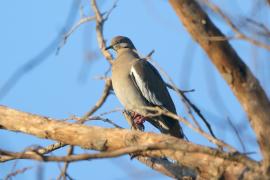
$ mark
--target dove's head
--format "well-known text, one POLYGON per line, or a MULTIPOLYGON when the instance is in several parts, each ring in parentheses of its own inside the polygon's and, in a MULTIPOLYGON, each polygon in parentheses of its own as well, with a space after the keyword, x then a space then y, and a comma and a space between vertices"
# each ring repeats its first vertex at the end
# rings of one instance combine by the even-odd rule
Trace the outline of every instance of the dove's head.
POLYGON ((119 49, 127 48, 135 50, 136 49, 132 42, 129 38, 122 36, 118 36, 114 37, 111 41, 111 42, 110 46, 106 47, 105 50, 112 49, 116 51, 121 50, 119 49))

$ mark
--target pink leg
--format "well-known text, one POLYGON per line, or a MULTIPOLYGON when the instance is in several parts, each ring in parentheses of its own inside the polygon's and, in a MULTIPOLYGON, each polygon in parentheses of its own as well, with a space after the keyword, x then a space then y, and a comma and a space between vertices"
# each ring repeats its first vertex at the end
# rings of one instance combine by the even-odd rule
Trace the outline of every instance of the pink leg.
POLYGON ((145 122, 145 118, 143 116, 139 115, 137 116, 133 119, 135 124, 140 125, 144 123, 145 122))
POLYGON ((133 120, 136 125, 143 125, 143 124, 145 121, 145 117, 137 113, 133 112, 132 111, 132 116, 133 120))

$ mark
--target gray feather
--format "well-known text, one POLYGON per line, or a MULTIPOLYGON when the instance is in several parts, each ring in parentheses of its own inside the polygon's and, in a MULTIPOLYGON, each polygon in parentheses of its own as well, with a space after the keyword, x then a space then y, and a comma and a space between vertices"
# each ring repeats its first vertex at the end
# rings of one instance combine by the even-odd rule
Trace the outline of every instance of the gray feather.
POLYGON ((165 83, 158 72, 153 66, 153 65, 148 62, 145 60, 139 60, 135 63, 134 63, 131 69, 130 75, 131 75, 133 80, 143 97, 147 100, 149 104, 159 106, 164 108, 174 113, 176 113, 176 111, 172 100, 166 87, 165 83))

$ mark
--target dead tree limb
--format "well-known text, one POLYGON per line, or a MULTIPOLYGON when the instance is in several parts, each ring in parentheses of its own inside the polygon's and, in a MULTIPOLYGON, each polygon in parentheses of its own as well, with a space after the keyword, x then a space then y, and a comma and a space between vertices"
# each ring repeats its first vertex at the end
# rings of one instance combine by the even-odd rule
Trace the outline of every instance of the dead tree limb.
MULTIPOLYGON (((104 128, 92 126, 90 127, 79 124, 73 124, 41 116, 15 110, 4 106, 0 106, 0 127, 3 129, 31 134, 38 137, 55 140, 67 144, 79 146, 83 148, 96 150, 102 153, 117 152, 122 155, 124 155, 118 152, 122 149, 134 147, 134 151, 126 151, 126 153, 137 153, 139 156, 155 158, 156 157, 166 157, 175 161, 180 164, 196 171, 199 177, 206 179, 226 177, 230 178, 231 177, 238 178, 243 176, 248 179, 264 178, 264 175, 261 173, 259 164, 243 155, 230 153, 190 143, 180 139, 169 136, 152 133, 148 133, 123 129, 104 128)), ((35 154, 37 159, 39 155, 41 160, 46 160, 46 156, 35 154)), ((7 152, 3 151, 0 155, 12 155, 7 152)), ((21 154, 17 158, 25 156, 25 155, 21 154)), ((95 155, 98 157, 105 156, 104 155, 95 155)), ((71 155, 71 159, 77 155, 71 155)))
POLYGON ((217 28, 198 4, 193 0, 169 0, 173 8, 186 28, 193 38, 197 41, 207 54, 212 62, 217 68, 238 99, 248 116, 252 127, 256 134, 257 138, 263 158, 263 164, 267 173, 270 173, 270 143, 269 139, 270 131, 270 103, 267 96, 256 77, 252 74, 250 70, 229 43, 228 41, 211 41, 208 37, 225 37, 221 31, 217 28))

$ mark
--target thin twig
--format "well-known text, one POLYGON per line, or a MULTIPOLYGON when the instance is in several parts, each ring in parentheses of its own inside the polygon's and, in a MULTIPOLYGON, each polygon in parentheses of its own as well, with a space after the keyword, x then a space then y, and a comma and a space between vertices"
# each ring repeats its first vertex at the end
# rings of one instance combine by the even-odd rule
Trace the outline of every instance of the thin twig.
POLYGON ((155 50, 154 49, 148 53, 143 59, 147 60, 151 60, 153 53, 154 55, 155 50))
MULTIPOLYGON (((248 37, 248 36, 241 32, 231 20, 228 16, 226 16, 224 12, 217 6, 213 3, 212 3, 208 0, 203 0, 206 5, 211 9, 222 17, 226 23, 230 26, 232 30, 235 34, 236 35, 232 37, 245 40, 250 43, 262 48, 269 50, 270 50, 270 45, 264 43, 253 38, 248 37)), ((220 37, 206 37, 214 40, 213 38, 214 38, 218 39, 219 40, 223 40, 218 38, 220 37)), ((225 38, 224 40, 228 40, 230 38, 225 38)), ((223 38, 224 37, 222 37, 219 38, 223 38)))
POLYGON ((203 131, 199 124, 192 113, 191 107, 193 109, 196 114, 200 117, 208 129, 210 133, 213 137, 213 138, 217 139, 213 131, 212 130, 211 126, 206 119, 202 114, 198 107, 197 106, 191 102, 183 92, 177 88, 173 81, 167 73, 156 63, 155 62, 155 66, 157 66, 157 67, 168 80, 170 83, 171 84, 166 84, 177 93, 181 99, 185 106, 185 109, 192 120, 198 129, 202 132, 204 132, 203 131))
MULTIPOLYGON (((105 87, 103 93, 101 97, 97 102, 91 109, 91 110, 86 113, 83 117, 79 119, 76 123, 81 124, 83 124, 89 117, 90 116, 94 113, 103 105, 106 100, 108 96, 112 85, 111 86, 111 81, 110 79, 106 79, 105 82, 105 87)), ((62 172, 58 178, 60 180, 62 176, 64 180, 68 177, 71 179, 67 173, 67 169, 69 164, 69 162, 66 162, 64 165, 64 169, 63 167, 62 172)), ((71 145, 68 150, 68 156, 72 155, 74 147, 74 146, 71 145)), ((110 120, 106 119, 101 119, 105 122, 107 122, 113 124, 117 126, 117 125, 111 122, 110 120)))
MULTIPOLYGON (((111 79, 107 78, 106 80, 105 78, 105 85, 103 93, 101 97, 97 102, 91 109, 90 111, 89 111, 81 118, 75 123, 79 124, 83 124, 89 117, 90 116, 94 113, 103 105, 107 98, 111 89, 112 84, 111 83, 111 79)), ((67 173, 67 169, 69 164, 67 161, 64 165, 64 169, 63 167, 62 172, 58 178, 59 179, 61 179, 62 176, 64 180, 65 180, 67 176, 70 178, 68 174, 67 173)), ((74 147, 75 146, 70 146, 68 150, 68 156, 72 155, 74 147)), ((107 122, 113 124, 117 126, 117 125, 113 123, 109 120, 101 119, 105 122, 107 122)))
MULTIPOLYGON (((97 33, 98 41, 99 46, 102 51, 103 54, 111 65, 112 61, 112 57, 111 54, 107 51, 105 49, 105 41, 103 38, 103 24, 109 16, 112 11, 115 7, 116 6, 115 3, 113 7, 107 14, 106 19, 103 19, 101 14, 98 9, 95 1, 92 1, 92 7, 95 13, 95 15, 96 16, 85 19, 83 19, 73 27, 65 37, 64 39, 64 43, 69 35, 81 25, 82 23, 87 22, 90 20, 96 19, 96 29, 97 33)), ((80 120, 75 123, 83 124, 89 117, 101 107, 107 98, 109 94, 111 87, 111 80, 106 80, 106 82, 102 97, 100 99, 91 110, 84 115, 80 120)), ((70 146, 70 151, 72 154, 73 148, 73 146, 70 146)), ((66 163, 64 169, 65 170, 67 169, 68 165, 68 163, 66 163)))
MULTIPOLYGON (((63 180, 66 180, 68 176, 69 179, 72 179, 70 176, 67 172, 68 166, 69 166, 69 162, 65 162, 63 169, 62 168, 61 173, 57 179, 57 180, 61 180, 63 177, 63 180)), ((71 156, 72 155, 74 150, 74 146, 69 146, 67 156, 71 156)))
MULTIPOLYGON (((88 112, 77 122, 75 123, 82 123, 97 110, 102 106, 109 94, 109 90, 111 89, 111 81, 112 80, 108 79, 105 81, 105 85, 103 93, 101 97, 92 109, 88 112)), ((31 150, 24 152, 26 153, 36 152, 36 154, 42 155, 47 154, 58 149, 63 147, 67 145, 65 144, 60 142, 56 142, 58 143, 55 143, 46 147, 40 147, 36 149, 31 149, 31 150)), ((14 160, 14 158, 9 156, 0 156, 0 162, 4 162, 12 160, 14 160)))
POLYGON ((95 20, 95 16, 90 16, 88 17, 84 17, 79 20, 79 22, 78 22, 70 28, 70 30, 66 33, 64 35, 63 39, 60 43, 56 51, 56 54, 59 54, 60 49, 64 46, 67 40, 72 33, 76 30, 83 24, 87 22, 95 20))
POLYGON ((32 154, 24 153, 16 153, 4 150, 0 150, 0 153, 3 154, 15 157, 15 158, 24 159, 32 159, 40 161, 51 162, 70 162, 86 160, 92 159, 111 158, 120 156, 126 154, 133 153, 137 153, 148 150, 160 149, 164 149, 169 148, 163 143, 156 143, 154 144, 145 145, 137 146, 130 146, 123 148, 111 151, 101 152, 102 153, 88 154, 71 155, 65 156, 42 156, 42 158, 41 159, 36 156, 32 154))
POLYGON ((238 152, 235 148, 228 144, 227 144, 221 140, 217 139, 211 135, 208 134, 201 129, 197 127, 196 127, 190 123, 189 122, 189 121, 184 118, 181 117, 176 114, 173 113, 156 106, 157 107, 144 106, 142 107, 133 107, 132 109, 142 110, 142 109, 147 110, 149 111, 145 114, 141 114, 145 117, 151 117, 163 115, 170 117, 183 123, 191 129, 200 134, 214 144, 215 144, 220 147, 224 147, 229 149, 228 150, 235 153, 236 152, 238 152))
MULTIPOLYGON (((98 8, 95 0, 91 0, 91 7, 93 10, 95 14, 96 20, 96 27, 97 39, 99 47, 102 53, 106 59, 111 65, 113 61, 113 58, 109 51, 105 50, 106 44, 103 34, 103 28, 104 22, 108 19, 109 13, 108 14, 106 17, 106 19, 102 17, 102 16, 98 8)), ((116 1, 112 8, 112 10, 115 6, 116 8, 116 1)))
POLYGON ((261 30, 260 34, 259 31, 257 34, 265 36, 266 38, 270 38, 270 29, 264 24, 256 21, 250 18, 246 18, 246 20, 245 18, 246 22, 250 23, 260 29, 261 30))
MULTIPOLYGON (((37 154, 42 155, 47 154, 51 152, 56 150, 65 146, 65 144, 60 142, 56 142, 58 143, 55 143, 46 147, 40 147, 36 149, 30 149, 25 151, 24 153, 30 153, 35 152, 37 154)), ((0 162, 4 162, 12 160, 16 159, 15 158, 11 156, 0 156, 0 162)))
POLYGON ((122 112, 123 110, 123 108, 119 108, 121 107, 117 108, 104 112, 100 113, 99 116, 103 116, 106 115, 117 112, 122 112))
POLYGON ((12 177, 14 177, 18 175, 18 174, 22 174, 28 170, 32 169, 32 167, 24 167, 26 168, 19 169, 15 171, 8 174, 4 179, 5 180, 12 180, 12 177))
POLYGON ((229 117, 225 119, 227 119, 229 123, 229 124, 232 128, 236 135, 241 145, 243 152, 244 153, 246 153, 246 149, 243 141, 239 133, 239 132, 229 117))
POLYGON ((118 125, 111 120, 107 118, 104 118, 100 116, 91 116, 86 120, 101 120, 102 121, 110 124, 117 128, 121 128, 122 130, 122 127, 118 125))

